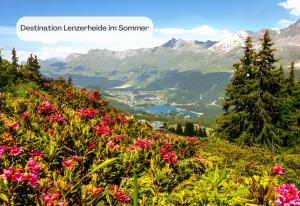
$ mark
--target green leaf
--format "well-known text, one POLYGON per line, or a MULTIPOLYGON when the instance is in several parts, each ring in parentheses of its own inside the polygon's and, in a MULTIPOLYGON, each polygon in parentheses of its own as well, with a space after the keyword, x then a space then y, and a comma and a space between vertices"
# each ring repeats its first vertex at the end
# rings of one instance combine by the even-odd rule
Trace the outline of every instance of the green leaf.
POLYGON ((9 198, 8 198, 7 194, 3 193, 0 193, 0 198, 5 201, 8 202, 9 202, 9 198))

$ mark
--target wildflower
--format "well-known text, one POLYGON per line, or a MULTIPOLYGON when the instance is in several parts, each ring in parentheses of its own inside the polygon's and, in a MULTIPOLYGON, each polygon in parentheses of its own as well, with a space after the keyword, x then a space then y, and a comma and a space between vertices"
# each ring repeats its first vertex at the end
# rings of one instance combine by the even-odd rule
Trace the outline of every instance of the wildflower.
POLYGON ((26 120, 27 119, 29 118, 29 114, 28 114, 25 112, 20 115, 22 119, 26 120))
POLYGON ((47 113, 52 112, 56 110, 56 106, 53 104, 47 101, 44 101, 37 109, 37 113, 47 113))
POLYGON ((283 169, 280 165, 276 164, 273 166, 273 173, 279 175, 284 175, 284 173, 283 169))
POLYGON ((69 169, 73 169, 72 168, 78 161, 78 157, 77 156, 73 156, 68 158, 64 160, 62 161, 64 162, 62 162, 65 167, 69 169))
POLYGON ((275 202, 277 206, 288 206, 286 205, 295 206, 300 206, 300 198, 298 194, 298 191, 295 185, 296 184, 285 184, 280 187, 275 187, 273 191, 277 193, 275 202))
POLYGON ((52 206, 54 202, 58 200, 60 196, 60 192, 50 193, 49 191, 48 193, 44 193, 42 196, 42 200, 46 203, 44 204, 47 205, 52 206))
POLYGON ((177 159, 176 158, 175 153, 171 152, 168 152, 162 155, 162 159, 166 162, 170 164, 174 164, 177 163, 177 159))
POLYGON ((30 173, 26 175, 26 177, 30 186, 33 187, 35 187, 37 185, 38 181, 37 175, 32 173, 30 173))
POLYGON ((97 110, 94 108, 80 108, 82 109, 77 109, 76 112, 79 116, 83 116, 91 118, 92 117, 96 115, 97 114, 97 110))
POLYGON ((97 142, 95 141, 91 141, 87 143, 87 148, 90 150, 92 150, 96 148, 97 146, 97 142))
POLYGON ((10 149, 6 146, 0 145, 0 158, 2 158, 2 155, 10 149))
POLYGON ((12 179, 20 183, 22 183, 26 180, 26 176, 21 173, 16 173, 12 175, 12 179))
POLYGON ((98 187, 98 188, 94 186, 90 186, 88 190, 93 196, 98 194, 104 192, 104 189, 102 187, 98 187))
POLYGON ((39 173, 41 168, 39 164, 35 161, 30 158, 28 162, 27 163, 27 167, 29 168, 30 172, 34 174, 38 174, 39 173))
POLYGON ((100 97, 100 93, 99 90, 96 90, 92 92, 89 94, 89 100, 91 101, 95 101, 100 97))
POLYGON ((135 145, 131 145, 130 147, 130 151, 132 152, 135 151, 136 148, 140 148, 145 150, 149 149, 152 143, 152 141, 147 139, 137 139, 134 144, 135 145))
POLYGON ((43 158, 44 157, 44 153, 38 150, 32 150, 31 152, 31 156, 35 157, 39 157, 43 158))
POLYGON ((17 156, 23 152, 24 150, 22 148, 15 145, 9 148, 10 152, 9 155, 13 156, 17 156))
POLYGON ((193 144, 195 144, 198 140, 198 138, 196 137, 188 137, 190 136, 186 137, 186 140, 192 143, 193 144))
POLYGON ((98 135, 103 135, 101 134, 107 135, 111 135, 112 133, 112 129, 108 126, 105 124, 97 124, 97 125, 93 127, 93 129, 96 133, 98 135))
POLYGON ((168 141, 164 141, 166 142, 163 142, 163 147, 169 151, 172 151, 173 149, 173 147, 172 142, 168 141))
POLYGON ((5 125, 10 128, 13 129, 18 129, 20 126, 18 122, 6 121, 5 120, 5 125))
POLYGON ((131 198, 124 193, 125 192, 120 191, 116 191, 114 195, 114 197, 118 199, 120 202, 125 203, 129 203, 131 199, 129 199, 131 198))
POLYGON ((65 95, 69 97, 73 96, 73 92, 71 88, 69 88, 65 91, 65 95))
POLYGON ((26 177, 22 174, 23 170, 22 168, 11 167, 7 169, 3 169, 2 171, 1 178, 7 180, 11 180, 16 181, 20 183, 24 182, 26 179, 26 177))
POLYGON ((66 123, 66 120, 64 118, 61 114, 51 114, 50 117, 51 121, 55 122, 59 122, 66 123))
POLYGON ((49 83, 48 82, 44 82, 46 83, 43 83, 44 88, 45 87, 49 87, 49 83))

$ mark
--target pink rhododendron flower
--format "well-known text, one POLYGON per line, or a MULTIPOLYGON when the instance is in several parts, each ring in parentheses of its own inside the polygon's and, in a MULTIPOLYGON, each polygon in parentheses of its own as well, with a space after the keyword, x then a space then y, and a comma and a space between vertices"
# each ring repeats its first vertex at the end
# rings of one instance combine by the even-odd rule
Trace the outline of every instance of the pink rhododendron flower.
POLYGON ((39 157, 43 158, 44 157, 44 153, 38 150, 32 150, 31 152, 31 156, 35 157, 39 157))
POLYGON ((146 150, 148 150, 150 147, 152 143, 152 141, 148 139, 137 139, 133 145, 130 145, 130 150, 131 152, 135 151, 136 148, 140 148, 146 150))
POLYGON ((20 183, 22 183, 27 179, 25 175, 21 173, 16 173, 12 175, 12 179, 20 183))
POLYGON ((91 118, 92 117, 96 115, 97 114, 97 110, 94 108, 80 108, 82 109, 77 109, 76 112, 79 116, 83 116, 91 118))
POLYGON ((38 182, 38 178, 36 174, 30 173, 28 174, 26 174, 26 179, 27 177, 28 182, 31 187, 35 187, 36 186, 38 182))
POLYGON ((71 88, 69 88, 65 91, 65 95, 69 97, 73 96, 73 92, 71 88))
POLYGON ((31 173, 35 174, 37 175, 40 171, 41 168, 39 163, 38 163, 30 158, 28 162, 27 161, 27 166, 31 173))
POLYGON ((47 101, 43 101, 45 102, 41 102, 43 103, 37 108, 37 112, 40 113, 45 113, 54 112, 56 110, 56 106, 53 104, 47 101))
POLYGON ((280 187, 275 187, 273 191, 277 193, 275 202, 277 206, 300 206, 300 199, 297 188, 296 187, 294 184, 285 184, 280 187))
POLYGON ((2 158, 2 155, 10 149, 6 146, 0 145, 0 158, 2 158))
POLYGON ((93 127, 93 129, 97 135, 103 135, 101 134, 107 135, 111 135, 113 131, 111 128, 104 123, 105 124, 97 124, 97 125, 93 127))
POLYGON ((174 164, 178 162, 177 161, 175 153, 171 152, 166 152, 168 153, 163 154, 162 159, 166 162, 170 164, 174 164))
POLYGON ((166 142, 163 142, 163 147, 169 151, 173 150, 173 147, 172 142, 168 141, 164 141, 166 142))
POLYGON ((28 114, 25 112, 20 115, 22 119, 26 120, 27 119, 29 118, 29 114, 28 114))
POLYGON ((100 97, 100 93, 99 90, 96 90, 92 92, 89 94, 89 100, 91 101, 95 101, 100 97))
POLYGON ((50 117, 51 121, 56 122, 66 123, 67 122, 61 114, 51 114, 50 117))
POLYGON ((53 193, 47 192, 49 193, 45 193, 42 195, 42 199, 45 203, 45 205, 49 206, 53 206, 53 204, 56 200, 57 202, 60 196, 60 193, 58 192, 53 193))
POLYGON ((18 122, 6 121, 5 120, 5 125, 10 128, 14 129, 18 129, 20 126, 18 122))
POLYGON ((284 175, 284 173, 283 169, 280 165, 276 164, 273 166, 273 173, 279 175, 284 175))
POLYGON ((198 140, 198 138, 196 137, 188 137, 190 136, 186 137, 186 140, 192 143, 193 144, 195 144, 198 140))
POLYGON ((7 180, 11 180, 15 181, 22 182, 26 179, 22 174, 23 170, 22 168, 11 167, 8 169, 3 169, 2 171, 1 178, 7 180))
POLYGON ((74 156, 70 157, 66 159, 63 160, 62 163, 66 168, 71 169, 72 169, 72 167, 78 162, 78 158, 77 156, 74 156))
POLYGON ((114 195, 114 197, 118 199, 120 202, 125 203, 129 203, 131 201, 130 197, 125 194, 124 192, 120 191, 116 191, 114 195))
POLYGON ((10 152, 9 155, 13 156, 17 156, 23 152, 24 150, 22 148, 15 145, 9 148, 10 152))

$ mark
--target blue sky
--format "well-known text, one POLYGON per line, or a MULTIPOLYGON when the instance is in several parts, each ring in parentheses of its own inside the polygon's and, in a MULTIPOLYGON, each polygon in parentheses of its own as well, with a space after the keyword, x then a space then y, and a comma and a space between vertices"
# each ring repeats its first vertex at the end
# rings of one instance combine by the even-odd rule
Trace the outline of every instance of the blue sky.
POLYGON ((93 46, 101 48, 116 49, 123 49, 141 47, 147 47, 161 44, 169 38, 175 37, 176 38, 204 40, 211 39, 216 40, 221 39, 225 32, 234 32, 244 30, 251 30, 255 31, 265 28, 280 28, 300 19, 300 0, 179 0, 149 0, 145 1, 139 0, 87 0, 83 1, 55 0, 9 0, 11 1, 0 0, 0 48, 7 50, 14 46, 25 54, 29 52, 41 53, 42 49, 48 48, 48 52, 53 54, 57 49, 57 55, 62 56, 73 51, 84 52, 93 46), (32 42, 25 42, 18 40, 15 34, 14 28, 18 19, 23 16, 147 16, 153 20, 155 31, 154 40, 143 45, 124 45, 119 48, 114 44, 94 45, 80 45, 75 43, 60 43, 56 45, 49 45, 32 42), (198 32, 194 33, 195 28, 201 31, 210 30, 204 34, 198 32), (185 31, 180 33, 176 31, 185 31))

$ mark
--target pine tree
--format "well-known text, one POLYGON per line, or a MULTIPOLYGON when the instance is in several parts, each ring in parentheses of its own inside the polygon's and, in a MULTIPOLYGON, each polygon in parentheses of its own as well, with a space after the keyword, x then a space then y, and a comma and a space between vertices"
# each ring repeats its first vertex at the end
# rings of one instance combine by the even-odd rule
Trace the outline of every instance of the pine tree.
POLYGON ((250 96, 252 91, 256 91, 254 86, 257 85, 254 81, 256 76, 256 59, 257 55, 253 47, 251 37, 247 37, 245 41, 244 54, 239 63, 234 64, 234 73, 226 89, 226 95, 225 99, 222 104, 224 112, 224 115, 217 119, 218 124, 216 130, 219 135, 226 138, 230 140, 238 140, 243 142, 249 145, 253 137, 248 137, 251 135, 249 123, 251 124, 251 119, 254 119, 252 113, 253 108, 256 101, 255 98, 257 96, 250 96))
POLYGON ((217 121, 217 126, 216 131, 219 135, 231 140, 236 140, 245 144, 251 145, 259 143, 268 145, 273 149, 278 145, 283 144, 285 133, 288 127, 288 121, 284 117, 284 100, 283 91, 285 87, 285 81, 282 67, 276 67, 277 60, 274 56, 274 50, 270 34, 267 30, 261 40, 261 49, 257 54, 253 48, 250 36, 245 40, 244 54, 239 63, 235 65, 235 72, 226 90, 226 97, 223 106, 224 113, 217 121))
POLYGON ((190 122, 186 122, 185 127, 184 134, 187 136, 191 136, 195 135, 194 124, 190 122))
POLYGON ((284 88, 284 78, 282 68, 274 66, 278 61, 274 55, 275 50, 273 47, 274 43, 273 43, 269 32, 267 30, 261 40, 261 49, 258 55, 258 75, 259 85, 258 90, 259 98, 257 104, 257 112, 255 126, 253 131, 256 138, 254 142, 269 145, 273 150, 276 145, 282 144, 283 136, 283 127, 285 126, 285 122, 283 120, 284 99, 281 95, 284 88))
POLYGON ((12 55, 12 63, 11 61, 12 69, 15 71, 17 71, 18 65, 18 59, 15 48, 13 48, 11 53, 12 55))
POLYGON ((24 71, 23 70, 23 75, 25 79, 25 81, 33 81, 37 83, 40 83, 41 81, 41 75, 39 70, 40 68, 40 66, 37 59, 37 56, 33 56, 31 53, 27 60, 24 71))
POLYGON ((287 81, 287 91, 289 95, 291 95, 293 90, 295 86, 295 69, 294 62, 292 62, 290 67, 289 70, 287 81))
POLYGON ((178 122, 176 129, 176 134, 182 135, 183 133, 183 129, 181 124, 179 123, 178 122))

